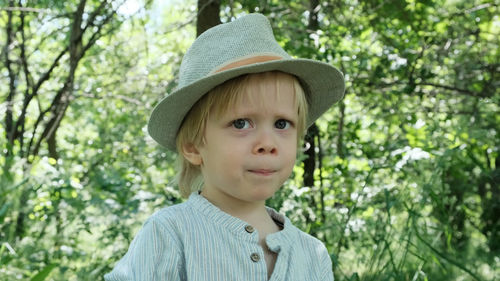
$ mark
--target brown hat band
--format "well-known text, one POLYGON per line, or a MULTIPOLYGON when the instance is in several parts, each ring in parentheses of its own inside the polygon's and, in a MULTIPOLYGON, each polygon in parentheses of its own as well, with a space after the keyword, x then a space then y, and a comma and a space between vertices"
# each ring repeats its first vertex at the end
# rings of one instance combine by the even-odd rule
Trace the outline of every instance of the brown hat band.
POLYGON ((260 55, 258 56, 254 56, 238 60, 225 65, 212 72, 216 73, 235 68, 247 65, 265 62, 270 61, 283 59, 283 58, 279 56, 264 55, 260 55))

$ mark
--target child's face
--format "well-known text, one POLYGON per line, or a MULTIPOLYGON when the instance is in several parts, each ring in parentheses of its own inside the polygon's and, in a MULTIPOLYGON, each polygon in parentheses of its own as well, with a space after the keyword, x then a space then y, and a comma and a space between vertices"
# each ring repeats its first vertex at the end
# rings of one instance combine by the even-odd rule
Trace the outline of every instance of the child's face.
POLYGON ((209 194, 212 199, 221 203, 225 200, 255 202, 266 200, 274 194, 291 174, 296 157, 297 143, 297 130, 296 126, 298 119, 297 106, 294 102, 294 91, 292 83, 280 83, 278 95, 275 79, 265 74, 257 74, 251 76, 252 81, 245 90, 243 100, 218 118, 212 117, 207 120, 204 143, 197 149, 201 158, 201 168, 204 179, 204 193, 209 194))

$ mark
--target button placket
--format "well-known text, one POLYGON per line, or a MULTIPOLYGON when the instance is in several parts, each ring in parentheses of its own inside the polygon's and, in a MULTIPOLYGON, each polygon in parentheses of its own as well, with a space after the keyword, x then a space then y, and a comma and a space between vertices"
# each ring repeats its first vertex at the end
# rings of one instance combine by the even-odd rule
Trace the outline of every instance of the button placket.
MULTIPOLYGON (((261 254, 258 253, 260 252, 254 252, 250 254, 250 258, 252 262, 257 263, 261 260, 261 254)), ((256 229, 251 225, 250 226, 249 224, 244 227, 245 231, 249 234, 251 234, 255 233, 256 229)))

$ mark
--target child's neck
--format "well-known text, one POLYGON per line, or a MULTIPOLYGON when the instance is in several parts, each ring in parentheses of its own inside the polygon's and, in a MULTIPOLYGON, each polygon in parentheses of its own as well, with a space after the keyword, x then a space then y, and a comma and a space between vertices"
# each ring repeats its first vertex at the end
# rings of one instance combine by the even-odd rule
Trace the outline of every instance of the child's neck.
POLYGON ((228 196, 222 196, 221 197, 219 193, 218 196, 214 196, 208 190, 204 190, 200 193, 209 201, 223 211, 248 223, 258 228, 264 224, 274 223, 272 219, 268 213, 265 206, 265 201, 259 201, 251 202, 239 200, 235 198, 228 196))

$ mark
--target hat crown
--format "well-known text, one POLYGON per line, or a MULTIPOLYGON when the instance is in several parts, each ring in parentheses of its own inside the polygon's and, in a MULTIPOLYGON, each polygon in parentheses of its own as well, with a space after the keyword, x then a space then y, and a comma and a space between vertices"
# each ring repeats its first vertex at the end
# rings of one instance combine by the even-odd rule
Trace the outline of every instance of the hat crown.
POLYGON ((236 61, 243 58, 255 55, 267 55, 278 56, 286 59, 290 57, 281 47, 276 41, 270 24, 267 18, 260 14, 249 14, 231 22, 218 25, 207 30, 198 37, 187 51, 182 61, 179 74, 178 88, 184 87, 196 81, 213 73, 226 64, 236 61))

